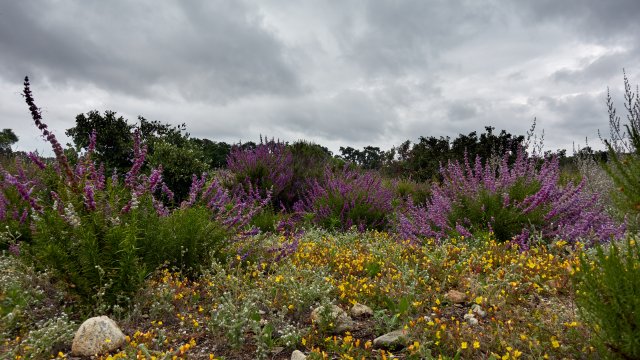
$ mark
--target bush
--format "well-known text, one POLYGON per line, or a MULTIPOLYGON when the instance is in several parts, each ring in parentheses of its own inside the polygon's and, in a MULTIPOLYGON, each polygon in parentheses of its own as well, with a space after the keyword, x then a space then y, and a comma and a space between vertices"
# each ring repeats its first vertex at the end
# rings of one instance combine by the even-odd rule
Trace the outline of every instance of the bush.
POLYGON ((295 205, 297 211, 310 214, 314 223, 326 229, 339 230, 346 230, 355 225, 359 230, 370 229, 386 229, 388 222, 387 216, 392 210, 393 192, 383 186, 382 178, 374 172, 360 172, 346 166, 341 170, 332 170, 326 167, 324 176, 321 181, 314 181, 302 200, 295 205))
POLYGON ((135 132, 132 166, 122 179, 115 174, 109 178, 105 177, 104 168, 92 161, 98 134, 93 131, 86 153, 72 166, 57 140, 44 123, 31 95, 28 79, 25 79, 25 96, 35 123, 53 147, 56 156, 54 164, 46 164, 36 155, 29 156, 34 164, 26 170, 17 160, 14 174, 4 169, 0 181, 0 220, 8 220, 10 233, 20 235, 20 241, 1 245, 19 252, 41 269, 51 269, 54 280, 63 280, 84 306, 126 304, 131 296, 137 292, 146 276, 165 263, 187 270, 197 270, 202 261, 209 263, 209 253, 221 260, 226 256, 220 251, 239 234, 251 233, 250 220, 269 200, 268 196, 264 199, 251 187, 240 189, 232 195, 215 180, 205 187, 206 177, 193 177, 191 188, 179 209, 166 208, 165 203, 173 198, 173 193, 163 181, 161 169, 151 169, 149 174, 142 173, 147 153, 146 146, 142 146, 140 132, 135 132))
POLYGON ((627 118, 630 122, 624 126, 625 132, 620 125, 620 119, 615 110, 612 99, 608 93, 607 100, 609 112, 609 123, 611 131, 611 140, 604 140, 609 152, 610 161, 605 168, 615 184, 615 189, 612 194, 621 214, 625 216, 627 222, 634 231, 640 229, 640 93, 632 91, 626 73, 624 77, 625 95, 625 107, 628 113, 627 118))
POLYGON ((157 140, 154 144, 154 150, 150 155, 148 160, 149 164, 152 168, 162 168, 163 180, 174 193, 176 203, 179 203, 185 199, 189 191, 193 174, 201 174, 210 170, 207 164, 202 161, 203 155, 201 151, 188 143, 182 146, 178 146, 163 140, 157 140))
POLYGON ((584 320, 593 330, 595 344, 604 358, 617 359, 640 359, 640 340, 638 333, 640 326, 640 296, 640 246, 634 238, 627 238, 626 246, 613 243, 607 251, 601 246, 596 246, 596 252, 593 259, 583 255, 580 260, 580 269, 576 270, 574 277, 576 292, 576 302, 579 308, 580 314, 584 320))
POLYGON ((244 149, 240 146, 235 146, 231 151, 227 159, 227 167, 235 174, 237 186, 245 186, 248 184, 259 190, 263 197, 269 192, 275 207, 279 207, 280 196, 285 195, 290 186, 293 175, 293 161, 291 153, 283 142, 270 141, 262 142, 252 149, 244 149))
POLYGON ((293 171, 292 186, 285 197, 288 203, 284 204, 289 208, 296 202, 301 199, 304 194, 313 181, 322 179, 325 169, 328 165, 332 165, 333 160, 331 152, 325 147, 312 143, 301 140, 296 142, 289 146, 293 159, 293 171))
POLYGON ((424 205, 409 202, 397 213, 396 228, 401 237, 416 240, 420 237, 433 237, 442 239, 452 235, 477 236, 491 232, 502 242, 513 239, 523 247, 527 247, 532 234, 538 233, 548 240, 559 237, 571 242, 581 239, 598 242, 621 237, 624 227, 618 226, 598 207, 597 195, 589 195, 583 192, 584 181, 578 184, 570 183, 563 187, 559 186, 559 165, 556 157, 540 159, 530 157, 522 150, 517 154, 515 162, 510 166, 508 153, 497 163, 488 162, 483 165, 479 156, 473 165, 467 160, 462 164, 453 161, 441 169, 442 183, 433 183, 430 200, 424 205))

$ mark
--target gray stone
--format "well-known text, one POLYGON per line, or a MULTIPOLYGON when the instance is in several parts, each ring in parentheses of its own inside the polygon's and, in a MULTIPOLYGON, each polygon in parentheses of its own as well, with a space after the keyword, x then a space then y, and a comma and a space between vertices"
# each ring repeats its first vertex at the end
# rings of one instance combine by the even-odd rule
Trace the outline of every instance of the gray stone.
POLYGON ((374 339, 373 343, 373 347, 377 349, 397 349, 402 348, 406 345, 407 339, 407 332, 401 329, 383 335, 374 339))
POLYGON ((486 317, 486 311, 484 311, 480 305, 476 304, 474 304, 471 308, 472 312, 478 315, 479 317, 484 318, 486 317))
POLYGON ((311 322, 318 323, 325 322, 322 326, 327 326, 331 333, 339 334, 350 331, 354 328, 354 322, 345 311, 336 305, 329 305, 327 310, 322 306, 318 307, 311 312, 311 322), (328 314, 327 318, 323 318, 322 314, 328 314))
POLYGON ((72 354, 75 356, 90 356, 108 353, 117 349, 123 345, 125 341, 125 336, 115 322, 107 316, 101 316, 88 319, 79 328, 74 337, 72 345, 72 354))
POLYGON ((291 360, 305 360, 307 357, 301 351, 297 350, 294 350, 291 356, 291 360))
POLYGON ((369 307, 365 305, 357 303, 355 304, 354 304, 350 310, 350 315, 354 318, 364 318, 373 316, 373 310, 369 307))
POLYGON ((464 318, 469 324, 469 325, 473 326, 478 324, 478 320, 476 319, 474 314, 466 314, 465 313, 464 318))

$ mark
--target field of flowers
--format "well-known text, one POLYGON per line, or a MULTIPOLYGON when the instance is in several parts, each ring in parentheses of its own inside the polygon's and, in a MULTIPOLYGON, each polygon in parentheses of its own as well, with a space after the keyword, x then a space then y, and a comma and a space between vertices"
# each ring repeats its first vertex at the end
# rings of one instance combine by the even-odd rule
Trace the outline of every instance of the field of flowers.
MULTIPOLYGON (((263 141, 254 148, 234 147, 225 170, 194 175, 187 196, 179 202, 163 180, 163 169, 146 164, 147 148, 138 131, 133 134, 132 167, 120 172, 93 160, 97 133, 93 131, 86 150, 77 155, 62 147, 44 122, 25 78, 24 95, 34 123, 53 148, 56 158, 44 159, 34 153, 2 157, 0 167, 0 356, 13 359, 76 358, 70 347, 78 326, 89 317, 109 314, 128 336, 120 349, 94 357, 101 359, 286 359, 304 356, 308 359, 541 359, 639 358, 640 339, 635 335, 640 324, 640 248, 630 216, 590 182, 595 171, 565 175, 554 155, 543 156, 520 151, 442 164, 439 179, 427 184, 384 178, 378 173, 333 161, 321 161, 313 154, 273 141, 263 141), (394 343, 382 345, 377 338, 393 333, 402 335, 394 343), (410 186, 429 189, 422 198, 410 196, 410 186)), ((629 179, 623 171, 612 175, 629 179)), ((632 154, 623 161, 635 161, 632 154)))

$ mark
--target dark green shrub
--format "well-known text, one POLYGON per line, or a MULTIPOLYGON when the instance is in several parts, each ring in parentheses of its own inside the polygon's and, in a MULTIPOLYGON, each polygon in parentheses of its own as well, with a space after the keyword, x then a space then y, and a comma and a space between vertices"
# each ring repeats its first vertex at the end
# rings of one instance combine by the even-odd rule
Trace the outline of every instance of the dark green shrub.
POLYGON ((204 157, 201 151, 188 143, 182 146, 178 146, 174 144, 161 140, 154 142, 154 150, 149 156, 148 162, 150 167, 155 168, 161 168, 163 180, 173 192, 175 196, 174 200, 176 204, 180 204, 188 195, 192 181, 193 174, 199 175, 210 170, 207 164, 201 160, 204 157))
POLYGON ((225 258, 223 250, 229 234, 219 223, 212 221, 210 209, 199 205, 194 207, 178 209, 174 211, 168 216, 149 221, 145 225, 145 237, 138 242, 143 261, 154 269, 165 262, 170 266, 175 267, 188 274, 198 271, 200 266, 210 262, 210 257, 214 257, 219 261, 224 262, 225 258))
POLYGON ((430 194, 430 187, 431 185, 427 182, 419 182, 408 179, 401 179, 396 182, 392 185, 395 190, 397 197, 404 199, 411 198, 412 202, 418 204, 425 204, 430 194))
POLYGON ((583 255, 580 260, 580 269, 575 272, 574 279, 576 294, 576 301, 581 315, 584 320, 593 330, 595 345, 604 358, 615 359, 640 359, 640 353, 640 290, 640 246, 634 238, 628 238, 625 245, 618 245, 614 243, 606 250, 601 246, 596 247, 596 252, 593 259, 583 255))

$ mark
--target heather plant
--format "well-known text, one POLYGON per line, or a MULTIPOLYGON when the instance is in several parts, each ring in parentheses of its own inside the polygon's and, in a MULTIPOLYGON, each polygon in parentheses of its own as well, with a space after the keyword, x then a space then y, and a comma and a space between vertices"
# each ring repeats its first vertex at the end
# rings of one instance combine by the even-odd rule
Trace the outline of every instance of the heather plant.
POLYGON ((580 259, 580 265, 574 276, 577 303, 581 317, 594 333, 593 341, 601 356, 608 359, 635 359, 640 358, 640 340, 637 335, 640 327, 640 314, 637 310, 640 306, 640 298, 638 294, 640 290, 640 246, 634 237, 628 237, 624 243, 618 244, 614 242, 606 249, 598 245, 594 255, 590 256, 583 254, 580 259))
POLYGON ((293 159, 291 153, 285 144, 278 141, 270 140, 262 141, 253 148, 245 149, 240 146, 233 147, 227 159, 227 168, 235 174, 237 186, 245 187, 249 184, 260 191, 263 196, 269 193, 273 200, 273 204, 278 207, 280 201, 287 198, 293 175, 293 159))
POLYGON ((309 188, 301 201, 297 203, 295 207, 298 212, 309 214, 312 222, 326 229, 337 230, 346 230, 355 225, 359 230, 370 229, 385 229, 388 223, 387 216, 392 210, 393 192, 384 186, 381 177, 374 172, 361 172, 346 166, 341 170, 334 170, 326 167, 323 179, 314 181, 309 188))
POLYGON ((396 228, 401 237, 416 240, 422 237, 434 237, 440 239, 456 234, 468 237, 485 233, 494 233, 498 241, 514 240, 524 247, 528 247, 532 235, 536 233, 548 241, 558 236, 573 243, 582 239, 599 242, 621 237, 624 227, 613 222, 599 206, 597 194, 589 194, 584 191, 585 181, 576 184, 571 182, 562 187, 559 183, 559 169, 557 157, 550 157, 542 159, 527 156, 524 151, 519 151, 513 164, 509 164, 509 154, 505 154, 500 162, 488 162, 483 165, 479 157, 473 164, 466 159, 464 163, 450 162, 441 168, 442 183, 433 183, 431 197, 424 206, 410 201, 397 213, 396 228))

